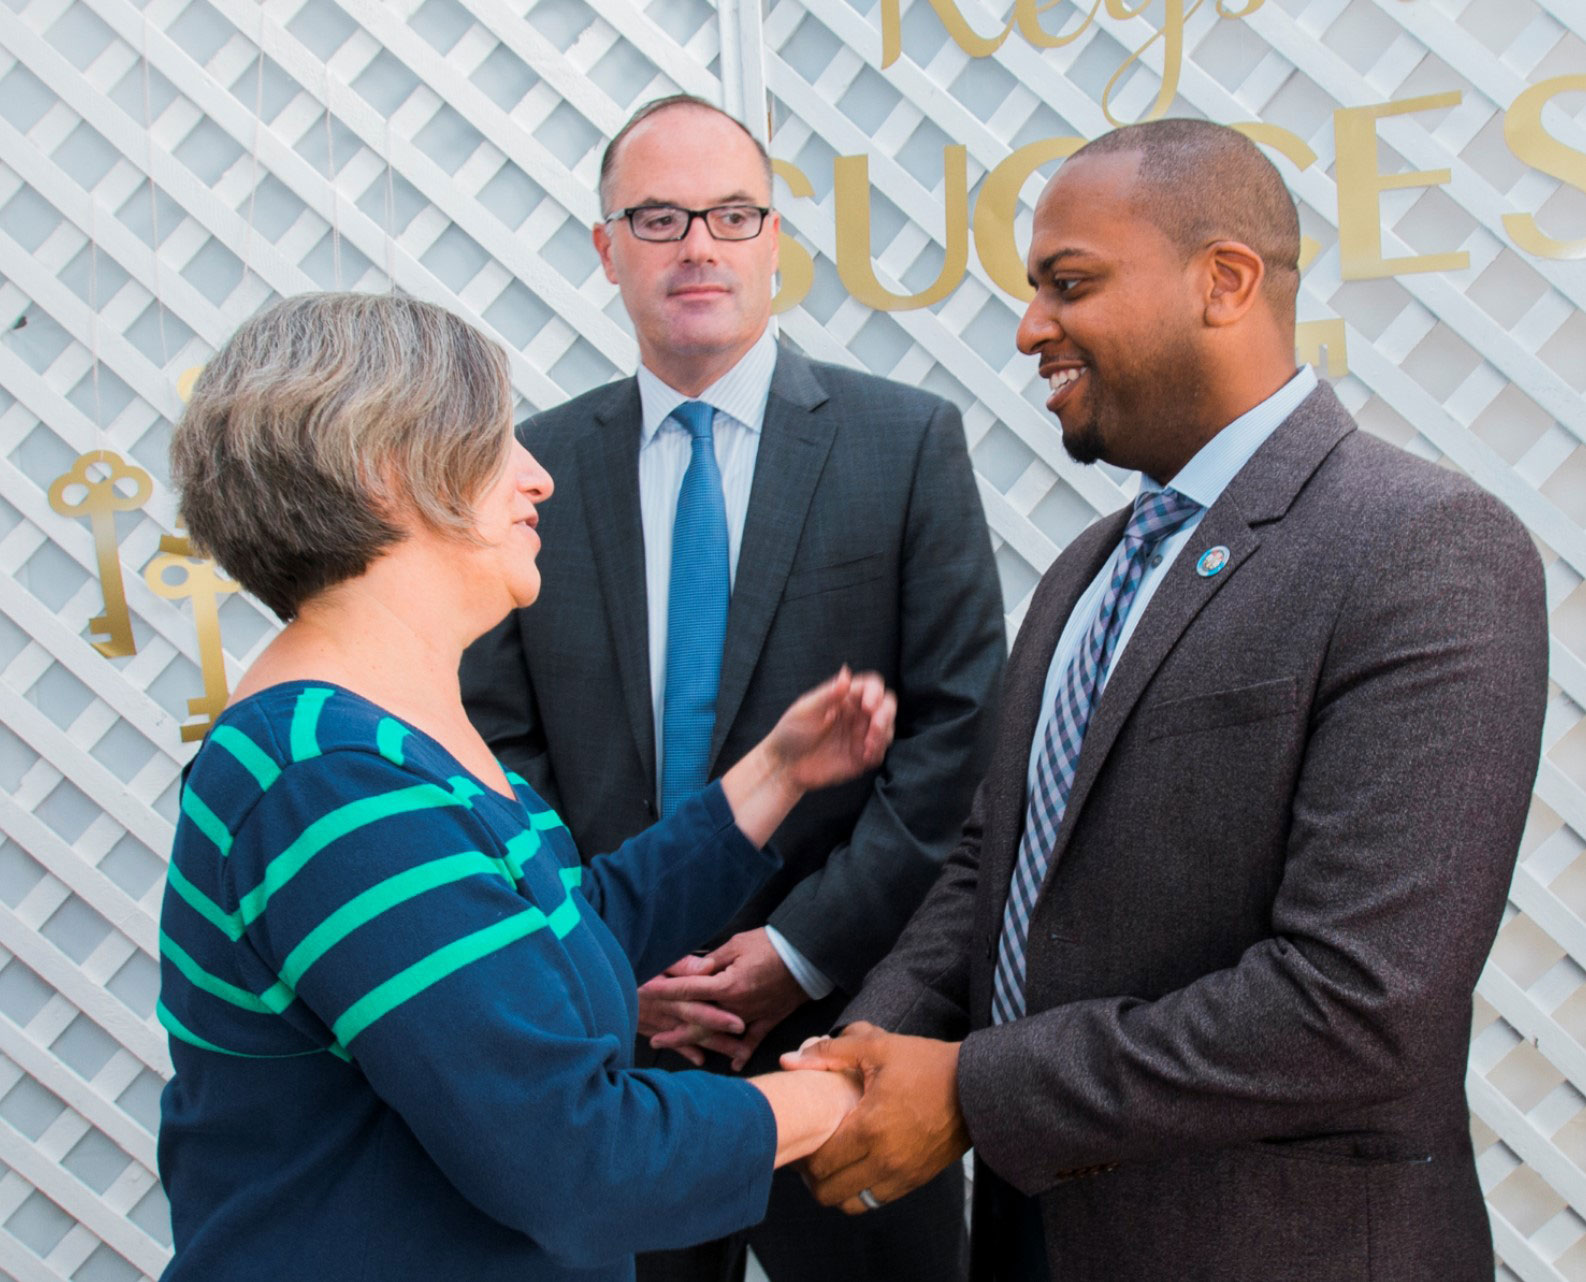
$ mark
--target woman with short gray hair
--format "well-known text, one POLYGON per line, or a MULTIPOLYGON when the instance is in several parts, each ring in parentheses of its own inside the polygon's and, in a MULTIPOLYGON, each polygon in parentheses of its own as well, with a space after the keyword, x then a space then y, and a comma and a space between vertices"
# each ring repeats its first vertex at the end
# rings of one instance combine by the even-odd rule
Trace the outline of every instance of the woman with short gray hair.
POLYGON ((320 294, 281 301, 246 323, 204 370, 172 442, 173 473, 193 540, 287 623, 250 669, 187 772, 162 917, 162 1019, 177 1072, 163 1098, 159 1165, 171 1201, 176 1252, 167 1280, 350 1278, 476 1281, 631 1277, 633 1253, 722 1236, 763 1215, 773 1167, 813 1151, 857 1100, 857 1084, 837 1073, 773 1074, 752 1080, 635 1070, 636 984, 722 927, 777 862, 759 848, 802 794, 876 767, 890 739, 895 704, 877 677, 841 674, 797 702, 753 753, 654 828, 584 866, 554 810, 496 762, 462 710, 456 670, 464 646, 538 593, 536 505, 551 497, 552 481, 511 433, 509 368, 498 348, 444 309, 399 296, 320 294))
POLYGON ((284 621, 295 618, 300 601, 335 583, 354 577, 404 535, 396 514, 402 507, 435 530, 467 537, 473 525, 472 503, 479 490, 501 465, 512 394, 506 355, 475 329, 446 310, 403 296, 342 293, 298 296, 269 307, 245 324, 205 368, 171 443, 173 475, 189 530, 212 555, 284 621))

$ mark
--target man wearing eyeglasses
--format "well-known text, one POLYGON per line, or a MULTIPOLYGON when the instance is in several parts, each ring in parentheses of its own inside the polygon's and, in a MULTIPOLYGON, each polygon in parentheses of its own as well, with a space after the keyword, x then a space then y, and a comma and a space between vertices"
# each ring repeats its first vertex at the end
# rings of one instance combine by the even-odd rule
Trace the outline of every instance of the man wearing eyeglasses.
MULTIPOLYGON (((780 229, 766 151, 739 123, 702 100, 680 95, 641 107, 604 152, 594 246, 634 325, 641 363, 637 374, 525 422, 519 436, 557 480, 557 497, 540 512, 542 597, 477 644, 463 662, 464 695, 472 717, 499 756, 554 804, 587 854, 612 849, 731 764, 765 732, 792 697, 843 666, 879 671, 899 695, 898 736, 882 769, 866 779, 804 800, 772 840, 785 865, 711 952, 679 961, 640 989, 641 1051, 669 1067, 773 1071, 778 1054, 827 1029, 895 939, 951 849, 983 768, 1006 639, 996 570, 957 409, 925 391, 807 359, 777 340, 769 320, 780 229)), ((746 1238, 773 1282, 961 1279, 963 1189, 957 1169, 880 1212, 853 1219, 818 1206, 792 1172, 778 1173, 766 1221, 746 1238)), ((641 1282, 715 1282, 744 1276, 744 1240, 640 1256, 641 1282)))

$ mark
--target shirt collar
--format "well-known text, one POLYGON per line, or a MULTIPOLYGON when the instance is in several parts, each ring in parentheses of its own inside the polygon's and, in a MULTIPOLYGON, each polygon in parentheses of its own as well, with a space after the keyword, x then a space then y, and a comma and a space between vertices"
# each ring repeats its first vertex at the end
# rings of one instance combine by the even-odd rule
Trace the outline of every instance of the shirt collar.
POLYGON ((677 391, 641 363, 637 375, 641 406, 641 450, 648 446, 674 409, 689 400, 703 401, 754 433, 761 430, 777 355, 777 342, 773 325, 768 325, 760 337, 734 366, 696 397, 689 397, 677 391))
MULTIPOLYGON (((1275 393, 1230 423, 1210 439, 1184 466, 1170 483, 1171 488, 1209 509, 1256 451, 1317 386, 1317 377, 1309 364, 1301 366, 1296 374, 1275 393)), ((1152 478, 1142 475, 1142 491, 1160 490, 1163 486, 1152 478)))

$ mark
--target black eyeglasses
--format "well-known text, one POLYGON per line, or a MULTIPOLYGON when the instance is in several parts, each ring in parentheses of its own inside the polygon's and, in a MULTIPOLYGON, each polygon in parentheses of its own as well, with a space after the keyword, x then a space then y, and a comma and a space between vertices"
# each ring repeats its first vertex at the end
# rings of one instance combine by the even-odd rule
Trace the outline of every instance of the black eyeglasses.
POLYGON ((727 204, 706 209, 694 210, 665 205, 644 205, 626 208, 609 215, 603 220, 608 223, 621 219, 626 220, 632 233, 639 239, 651 242, 681 241, 687 237, 696 218, 703 219, 711 237, 724 241, 740 241, 756 238, 761 231, 770 208, 743 204, 727 204))

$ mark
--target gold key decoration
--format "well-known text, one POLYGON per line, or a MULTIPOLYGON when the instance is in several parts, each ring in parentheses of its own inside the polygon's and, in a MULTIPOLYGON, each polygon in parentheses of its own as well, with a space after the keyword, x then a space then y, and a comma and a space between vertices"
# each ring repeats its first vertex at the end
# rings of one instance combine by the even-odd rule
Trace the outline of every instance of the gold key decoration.
POLYGON ((200 741, 208 732, 229 698, 218 611, 221 595, 238 591, 240 584, 223 576, 212 560, 194 556, 190 540, 185 535, 161 535, 159 552, 144 569, 144 576, 154 593, 171 600, 186 598, 191 601, 199 648, 204 694, 188 700, 189 714, 202 720, 180 727, 182 742, 200 741))
POLYGON ((92 641, 95 649, 108 658, 134 655, 136 648, 118 551, 115 514, 141 508, 153 492, 150 474, 107 449, 83 453, 69 471, 54 480, 47 495, 52 509, 62 516, 90 518, 99 573, 106 611, 89 622, 90 634, 104 639, 92 641))

